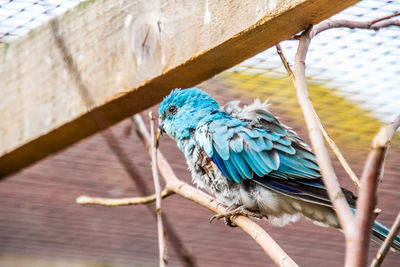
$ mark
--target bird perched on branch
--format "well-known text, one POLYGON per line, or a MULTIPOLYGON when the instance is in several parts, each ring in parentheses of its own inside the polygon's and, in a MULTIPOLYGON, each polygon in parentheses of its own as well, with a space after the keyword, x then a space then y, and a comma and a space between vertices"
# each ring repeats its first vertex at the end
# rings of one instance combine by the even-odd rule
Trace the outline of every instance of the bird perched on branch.
MULTIPOLYGON (((197 88, 190 88, 185 90, 175 89, 160 103, 159 114, 159 128, 175 140, 179 148, 183 152, 192 175, 193 182, 215 197, 218 201, 228 207, 227 213, 212 217, 217 219, 224 218, 227 224, 233 226, 230 218, 235 215, 251 216, 260 218, 265 217, 274 225, 282 226, 290 222, 294 222, 302 215, 316 223, 340 228, 339 222, 322 181, 319 167, 315 156, 308 145, 292 130, 283 124, 272 114, 268 111, 268 104, 256 100, 253 104, 240 108, 237 102, 231 102, 222 107, 209 95, 197 88)), ((388 233, 388 229, 375 221, 372 238, 383 241, 388 233)), ((349 190, 341 189, 351 207, 355 208, 356 197, 349 190)), ((392 245, 395 249, 400 250, 400 235, 392 245)))

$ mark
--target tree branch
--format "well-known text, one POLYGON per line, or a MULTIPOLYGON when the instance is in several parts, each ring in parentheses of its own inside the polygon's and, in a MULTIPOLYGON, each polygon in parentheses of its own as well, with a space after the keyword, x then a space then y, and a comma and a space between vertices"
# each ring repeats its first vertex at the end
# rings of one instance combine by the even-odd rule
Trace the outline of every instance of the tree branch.
POLYGON ((368 248, 372 226, 374 218, 373 213, 377 200, 376 195, 378 185, 384 164, 385 155, 391 140, 395 132, 400 125, 400 115, 398 115, 395 121, 386 126, 382 127, 372 142, 372 148, 368 156, 361 179, 361 185, 359 197, 357 204, 355 224, 356 226, 353 235, 353 241, 346 255, 346 266, 366 266, 368 248))
MULTIPOLYGON (((143 204, 147 204, 155 201, 156 200, 156 196, 155 194, 143 197, 123 198, 116 199, 112 198, 103 198, 97 197, 81 196, 76 199, 76 203, 83 205, 97 205, 113 207, 118 206, 134 205, 143 204)), ((162 198, 164 198, 174 193, 175 192, 169 191, 171 190, 164 189, 161 194, 162 198)))
MULTIPOLYGON (((158 166, 159 170, 166 182, 166 188, 182 196, 183 197, 203 206, 211 210, 216 213, 220 214, 225 212, 227 208, 220 204, 213 198, 199 190, 178 179, 170 166, 159 150, 158 153, 158 166)), ((273 261, 276 265, 289 267, 290 266, 298 266, 260 226, 248 218, 243 216, 232 217, 233 222, 251 236, 261 247, 273 261)), ((139 115, 134 115, 133 120, 138 135, 150 153, 150 138, 142 119, 139 115)))
MULTIPOLYGON (((376 203, 376 195, 379 179, 383 174, 383 168, 388 146, 395 131, 393 126, 400 121, 399 116, 395 122, 390 125, 392 127, 383 127, 374 140, 373 144, 373 148, 368 156, 362 177, 362 184, 360 190, 359 198, 357 202, 357 207, 354 231, 345 231, 347 243, 346 258, 346 266, 365 266, 367 257, 371 228, 373 221, 372 213, 376 203)), ((391 20, 383 21, 387 18, 382 18, 368 22, 360 22, 344 20, 324 21, 309 30, 308 37, 308 41, 317 34, 328 29, 342 27, 368 29, 378 30, 385 27, 396 25, 400 25, 399 20, 391 20)), ((390 17, 400 15, 396 13, 390 17)), ((338 215, 343 212, 341 210, 338 215)))
POLYGON ((356 226, 352 235, 352 241, 346 252, 346 262, 345 266, 366 266, 368 249, 372 226, 375 218, 372 214, 377 202, 376 194, 378 186, 380 169, 381 169, 384 157, 384 148, 378 147, 380 148, 373 148, 368 156, 362 176, 361 181, 361 185, 357 202, 355 224, 356 226))
POLYGON ((167 251, 165 239, 165 235, 163 223, 162 219, 161 202, 161 188, 160 184, 158 171, 157 166, 157 157, 158 145, 159 133, 156 138, 155 129, 155 119, 151 111, 149 114, 150 120, 151 138, 152 142, 151 151, 152 164, 151 164, 156 196, 156 207, 157 227, 158 233, 159 255, 159 267, 165 267, 167 264, 167 251))
MULTIPOLYGON (((314 26, 310 33, 311 39, 316 35, 326 30, 335 28, 366 29, 371 29, 376 31, 390 26, 400 26, 400 20, 388 20, 384 21, 385 17, 370 21, 362 21, 340 20, 328 20, 324 21, 314 26)), ((400 15, 395 12, 396 16, 400 15)), ((393 17, 393 15, 387 17, 393 17)))
MULTIPOLYGON (((352 28, 372 29, 377 30, 387 26, 399 25, 399 20, 391 20, 383 21, 387 18, 382 18, 373 21, 363 22, 344 20, 330 20, 324 21, 314 26, 310 27, 300 35, 298 48, 295 60, 295 84, 300 105, 302 108, 309 132, 313 148, 319 164, 321 168, 321 173, 329 195, 337 214, 341 225, 345 233, 347 245, 352 241, 350 237, 353 235, 354 223, 354 217, 342 192, 330 160, 329 155, 324 144, 321 131, 319 125, 318 118, 308 94, 307 83, 305 73, 305 58, 312 38, 317 34, 328 29, 343 27, 352 28)), ((388 17, 389 18, 400 15, 396 13, 388 17)))
POLYGON ((376 23, 380 22, 384 20, 388 20, 389 19, 400 15, 400 11, 398 11, 390 15, 376 19, 369 22, 369 25, 378 24, 376 23))
POLYGON ((400 126, 400 113, 395 119, 395 120, 388 125, 387 128, 388 143, 385 150, 384 155, 384 160, 382 168, 381 167, 380 179, 382 182, 383 176, 385 163, 389 148, 390 148, 390 144, 393 137, 395 133, 400 126))
POLYGON ((400 212, 399 212, 392 226, 388 235, 378 251, 372 263, 371 262, 371 267, 377 267, 381 265, 384 259, 388 252, 393 241, 396 237, 400 229, 400 212))
POLYGON ((280 57, 283 64, 287 72, 293 83, 294 85, 295 81, 295 77, 293 72, 291 68, 289 63, 284 55, 283 51, 279 42, 276 46, 277 52, 280 57))
POLYGON ((346 237, 348 237, 353 230, 353 225, 354 217, 343 193, 340 186, 334 170, 327 150, 324 144, 324 140, 320 129, 317 116, 309 96, 305 72, 305 60, 309 45, 313 36, 313 27, 311 27, 301 34, 298 48, 295 59, 295 70, 294 74, 295 78, 295 85, 300 106, 301 106, 303 113, 309 132, 313 150, 316 155, 318 163, 320 167, 324 183, 327 189, 328 194, 338 216, 341 226, 344 231, 346 237))
MULTIPOLYGON (((314 115, 316 115, 319 126, 320 129, 326 141, 338 159, 344 169, 358 189, 359 189, 360 185, 359 180, 344 157, 335 143, 331 137, 330 137, 325 128, 322 124, 317 114, 314 115)), ((279 55, 284 66, 286 70, 294 85, 295 87, 295 77, 292 70, 291 69, 289 64, 285 57, 281 47, 279 43, 276 46, 278 55, 279 55)))

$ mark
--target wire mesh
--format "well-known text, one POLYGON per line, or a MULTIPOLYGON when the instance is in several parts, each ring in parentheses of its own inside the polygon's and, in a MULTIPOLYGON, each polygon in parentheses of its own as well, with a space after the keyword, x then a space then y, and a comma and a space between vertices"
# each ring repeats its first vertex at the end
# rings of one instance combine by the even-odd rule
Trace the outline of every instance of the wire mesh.
MULTIPOLYGON (((392 121, 399 111, 400 97, 400 66, 398 62, 400 55, 400 27, 393 26, 377 31, 345 28, 333 29, 323 32, 313 39, 306 61, 307 67, 306 73, 311 82, 335 91, 335 93, 353 102, 363 109, 370 111, 373 117, 386 122, 392 121)), ((368 21, 390 15, 400 10, 400 1, 382 1, 366 0, 359 3, 330 18, 333 19, 344 19, 360 21, 368 21)), ((229 70, 231 72, 255 75, 266 74, 279 78, 287 75, 274 46, 273 47, 251 58, 229 70)), ((285 41, 281 43, 284 52, 289 61, 293 64, 298 41, 285 41)))
MULTIPOLYGON (((338 29, 333 29, 323 32, 313 39, 307 58, 307 75, 310 82, 310 94, 316 98, 314 103, 322 118, 327 117, 333 124, 339 122, 343 125, 349 124, 348 130, 354 130, 349 126, 353 125, 351 116, 364 116, 363 127, 357 129, 362 133, 375 132, 377 125, 376 120, 386 122, 391 121, 399 110, 400 94, 398 87, 400 83, 400 65, 396 63, 400 56, 400 27, 393 26, 378 31, 342 28, 338 29), (369 123, 365 123, 368 118, 374 118, 369 123)), ((291 83, 287 80, 287 75, 275 48, 271 48, 222 73, 219 77, 224 78, 211 80, 227 85, 240 96, 250 96, 263 98, 267 95, 281 109, 280 113, 295 118, 300 113, 291 83)), ((0 43, 9 42, 25 34, 56 15, 61 14, 81 2, 80 0, 21 0, 17 1, 9 0, 0 0, 0 43)), ((400 10, 400 0, 381 1, 373 0, 364 0, 332 17, 332 19, 344 19, 366 21, 389 15, 400 10)), ((293 63, 298 41, 285 41, 280 43, 289 62, 293 63)))
POLYGON ((78 4, 82 0, 20 0, 16 1, 10 0, 0 0, 0 43, 5 43, 11 41, 16 38, 23 35, 47 21, 54 16, 64 12, 78 4))
MULTIPOLYGON (((341 96, 356 103, 363 109, 370 111, 373 117, 386 122, 390 121, 395 117, 400 101, 400 91, 398 87, 400 83, 400 65, 396 63, 400 56, 400 27, 389 27, 377 32, 370 30, 333 29, 322 33, 313 40, 307 59, 307 75, 314 83, 333 90, 341 96)), ((78 4, 82 0, 0 0, 0 43, 9 42, 37 27, 54 16, 62 13, 78 4)), ((273 47, 227 71, 227 73, 240 73, 244 75, 258 75, 267 73, 272 77, 278 78, 286 75, 281 61, 273 47)), ((364 0, 332 17, 332 19, 370 20, 389 15, 400 10, 400 0, 381 1, 373 0, 364 0)), ((291 63, 293 60, 297 45, 296 41, 286 41, 281 43, 283 50, 291 63)))
MULTIPOLYGON (((393 27, 377 32, 366 30, 334 29, 321 34, 313 40, 307 59, 307 73, 310 83, 310 93, 319 115, 332 136, 349 158, 352 148, 355 152, 350 159, 364 159, 359 147, 364 145, 364 151, 378 128, 381 120, 389 122, 399 110, 400 96, 400 67, 397 61, 400 55, 400 28, 393 27)), ((228 70, 204 84, 215 97, 226 89, 231 93, 218 99, 224 101, 236 96, 243 98, 259 97, 263 99, 267 96, 273 104, 274 111, 291 126, 297 129, 304 127, 304 123, 298 120, 301 116, 294 90, 274 46, 264 52, 228 70)), ((0 0, 0 43, 6 43, 26 34, 55 15, 63 13, 81 2, 77 0, 21 1, 8 1, 0 0)), ((400 9, 400 0, 392 1, 378 1, 368 0, 363 1, 333 17, 335 19, 368 20, 392 14, 400 9)), ((98 161, 97 156, 110 154, 108 150, 94 152, 89 150, 94 148, 101 149, 105 146, 90 144, 77 155, 72 155, 71 158, 80 162, 84 158, 84 165, 89 168, 88 173, 96 176, 105 173, 110 176, 116 173, 110 174, 102 170, 110 171, 109 158, 105 163, 98 161), (92 157, 92 163, 97 165, 100 169, 94 169, 87 158, 82 157, 86 152, 92 157)), ((67 185, 72 183, 66 172, 77 173, 76 166, 65 163, 69 158, 62 154, 59 160, 66 169, 62 172, 56 172, 60 179, 64 176, 68 177, 67 185)), ((284 41, 282 45, 284 53, 292 64, 297 45, 297 41, 284 41)), ((398 197, 394 194, 397 190, 386 183, 384 188, 386 197, 393 197, 391 203, 398 203, 398 197)), ((303 239, 307 240, 310 233, 305 232, 303 239)), ((136 142, 127 147, 136 149, 136 142)), ((143 223, 137 227, 141 229, 147 224, 143 223)), ((81 180, 76 179, 78 184, 83 184, 81 180)), ((391 149, 398 152, 398 146, 391 149)), ((216 242, 222 240, 219 234, 216 242)), ((397 163, 387 164, 392 167, 397 163)), ((58 205, 65 207, 65 202, 58 205)), ((210 256, 209 250, 204 255, 210 256)), ((294 234, 302 234, 299 230, 294 234)), ((142 253, 146 261, 146 253, 142 253)), ((182 159, 175 161, 180 164, 182 159)), ((55 177, 50 178, 51 184, 55 177)), ((22 184, 17 186, 17 192, 22 184)), ((128 228, 132 228, 131 221, 128 228)), ((33 195, 30 189, 29 196, 33 195)), ((63 196, 68 194, 58 193, 63 196)), ((139 221, 135 217, 134 222, 139 221)), ((132 254, 130 250, 127 254, 132 254)))

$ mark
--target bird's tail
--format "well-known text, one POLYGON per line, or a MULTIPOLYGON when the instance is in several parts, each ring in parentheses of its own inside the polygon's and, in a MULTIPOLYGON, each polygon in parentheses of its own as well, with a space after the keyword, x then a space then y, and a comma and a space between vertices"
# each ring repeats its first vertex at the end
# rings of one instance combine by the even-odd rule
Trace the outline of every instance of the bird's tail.
MULTIPOLYGON (((379 243, 382 243, 385 239, 389 233, 389 229, 377 221, 375 221, 373 226, 372 233, 372 240, 373 240, 379 243)), ((393 250, 400 251, 400 235, 397 235, 393 242, 392 242, 391 246, 393 250)))

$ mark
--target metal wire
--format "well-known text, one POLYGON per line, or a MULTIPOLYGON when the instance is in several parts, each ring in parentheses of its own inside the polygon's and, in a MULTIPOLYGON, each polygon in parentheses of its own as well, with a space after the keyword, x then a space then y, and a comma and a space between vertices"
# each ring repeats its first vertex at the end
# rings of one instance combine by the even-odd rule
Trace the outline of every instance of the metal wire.
MULTIPOLYGON (((371 111, 371 116, 385 122, 393 120, 400 110, 400 65, 398 61, 400 57, 400 27, 393 26, 379 31, 354 29, 332 29, 324 32, 313 39, 307 58, 307 75, 311 83, 317 84, 336 91, 336 93, 358 105, 363 109, 371 111)), ((384 1, 366 0, 359 3, 330 18, 333 19, 343 19, 363 21, 367 21, 386 16, 400 10, 400 0, 392 1, 384 1)), ((277 78, 285 76, 286 72, 274 47, 273 47, 231 69, 230 72, 258 75, 266 73, 277 78)), ((284 41, 281 45, 289 62, 294 63, 294 57, 297 47, 297 41, 284 41)))
POLYGON ((0 0, 0 43, 9 42, 18 37, 24 35, 31 30, 39 26, 54 16, 62 13, 73 7, 82 0, 20 0, 16 1, 10 0, 0 0))
MULTIPOLYGON (((323 122, 332 127, 330 132, 340 144, 353 144, 355 140, 359 141, 364 136, 368 137, 359 144, 368 144, 378 128, 376 121, 366 118, 370 115, 384 121, 389 121, 399 112, 400 96, 400 66, 397 62, 400 57, 400 28, 392 27, 381 31, 340 29, 329 30, 316 37, 312 43, 307 61, 307 74, 310 80, 311 95, 323 122), (353 106, 361 107, 363 111, 353 106), (354 118, 358 121, 356 125, 354 118)), ((291 83, 274 47, 228 70, 210 81, 215 86, 221 84, 229 86, 230 91, 239 96, 271 98, 280 110, 279 114, 287 119, 297 120, 300 113, 291 83), (296 116, 291 117, 290 112, 295 112, 296 116)), ((81 2, 80 0, 15 1, 9 0, 0 0, 0 44, 10 42, 25 35, 31 30, 38 27, 54 16, 61 14, 81 2)), ((333 19, 369 20, 388 15, 400 10, 400 0, 392 1, 365 0, 334 16, 333 19)), ((125 168, 129 168, 129 163, 117 140, 106 136, 107 141, 125 168)), ((289 61, 293 62, 297 42, 293 41, 282 42, 282 47, 289 61)), ((346 151, 353 148, 349 146, 346 151)))
MULTIPOLYGON (((385 122, 392 120, 398 111, 398 106, 400 102, 400 66, 397 62, 400 57, 400 27, 391 27, 377 32, 370 30, 333 29, 322 33, 313 40, 307 59, 307 74, 313 83, 326 87, 348 100, 358 104, 362 109, 371 111, 371 116, 385 122)), ((62 13, 78 4, 82 0, 0 0, 0 43, 9 42, 23 35, 47 21, 54 16, 62 13)), ((246 79, 239 80, 238 76, 229 83, 234 87, 240 87, 244 84, 255 83, 247 78, 267 73, 274 78, 286 77, 286 73, 274 48, 271 48, 225 72, 247 75, 246 79)), ((400 0, 383 1, 373 0, 364 0, 332 17, 332 19, 369 20, 388 15, 400 10, 400 0)), ((295 52, 297 45, 297 41, 286 41, 281 44, 289 62, 293 62, 295 52)))

